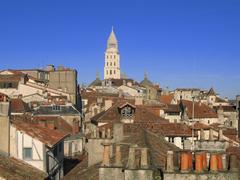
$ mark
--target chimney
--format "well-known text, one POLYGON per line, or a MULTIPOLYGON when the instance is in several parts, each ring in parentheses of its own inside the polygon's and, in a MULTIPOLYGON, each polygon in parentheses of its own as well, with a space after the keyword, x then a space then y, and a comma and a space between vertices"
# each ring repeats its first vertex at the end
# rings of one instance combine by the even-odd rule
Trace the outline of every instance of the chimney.
POLYGON ((208 168, 208 166, 207 153, 205 152, 202 153, 203 159, 203 170, 207 170, 208 168))
POLYGON ((237 172, 238 172, 238 159, 236 155, 235 154, 231 154, 233 155, 230 155, 230 171, 237 172))
POLYGON ((103 157, 102 166, 106 166, 109 167, 110 165, 110 145, 112 144, 108 143, 104 143, 102 144, 104 147, 103 157))
POLYGON ((105 111, 112 107, 112 100, 105 100, 105 111))
POLYGON ((110 139, 111 137, 111 131, 109 127, 107 130, 107 138, 110 139))
POLYGON ((116 152, 115 157, 115 166, 117 167, 121 167, 122 166, 121 155, 121 145, 116 145, 116 150, 115 154, 116 152))
POLYGON ((189 170, 192 170, 193 168, 193 157, 191 156, 193 156, 192 153, 193 152, 188 152, 188 162, 189 170))
POLYGON ((188 159, 189 156, 187 152, 182 152, 181 155, 181 172, 188 172, 189 170, 189 157, 188 159))
POLYGON ((128 167, 127 165, 128 169, 135 169, 136 166, 135 161, 135 146, 134 148, 133 146, 129 148, 129 152, 128 163, 128 167))
POLYGON ((220 154, 218 154, 217 158, 218 156, 218 170, 222 171, 223 170, 223 166, 222 155, 220 154))
POLYGON ((147 169, 149 167, 148 164, 148 149, 146 148, 141 148, 141 168, 143 169, 147 169))
POLYGON ((226 171, 227 169, 227 159, 226 154, 222 154, 222 157, 223 169, 224 170, 226 171))
POLYGON ((105 132, 105 128, 103 128, 101 132, 102 132, 101 135, 102 135, 101 138, 105 139, 106 135, 105 132))
POLYGON ((166 171, 169 172, 174 172, 174 168, 173 155, 173 151, 167 151, 167 158, 166 171))
POLYGON ((201 152, 196 152, 195 155, 195 171, 199 173, 199 172, 203 172, 203 153, 201 152))
POLYGON ((200 134, 200 140, 203 141, 205 140, 205 133, 203 129, 201 129, 200 134))
POLYGON ((218 155, 214 153, 211 154, 210 163, 210 170, 213 171, 213 172, 218 170, 218 155))
POLYGON ((143 99, 139 97, 136 97, 135 100, 135 105, 143 105, 143 99))
POLYGON ((72 130, 73 130, 72 134, 74 135, 78 134, 80 130, 79 125, 79 121, 75 120, 74 119, 73 124, 72 130))
POLYGON ((209 132, 209 141, 213 141, 214 140, 213 133, 213 129, 210 129, 209 132))
POLYGON ((7 96, 3 95, 3 102, 7 102, 7 96))
POLYGON ((96 138, 97 137, 97 133, 95 128, 93 131, 93 138, 96 138))
POLYGON ((218 135, 219 141, 223 141, 224 140, 223 137, 223 130, 221 129, 219 129, 218 135))
POLYGON ((99 128, 97 126, 96 131, 96 138, 99 138, 100 136, 99 128))

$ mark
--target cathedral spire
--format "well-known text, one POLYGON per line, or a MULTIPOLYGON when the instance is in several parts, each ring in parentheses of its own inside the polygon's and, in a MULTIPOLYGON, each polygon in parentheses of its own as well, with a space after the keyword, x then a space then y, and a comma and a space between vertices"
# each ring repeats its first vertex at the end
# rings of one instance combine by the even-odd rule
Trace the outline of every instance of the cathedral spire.
POLYGON ((107 48, 114 48, 118 49, 118 42, 116 36, 114 32, 114 29, 112 25, 112 29, 108 39, 107 46, 107 48))

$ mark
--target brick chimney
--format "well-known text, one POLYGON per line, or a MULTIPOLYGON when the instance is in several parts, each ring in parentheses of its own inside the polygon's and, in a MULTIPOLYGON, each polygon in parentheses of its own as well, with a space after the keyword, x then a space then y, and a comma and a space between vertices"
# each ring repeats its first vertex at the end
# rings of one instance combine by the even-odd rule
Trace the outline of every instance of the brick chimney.
POLYGON ((220 154, 218 154, 217 158, 218 156, 218 170, 222 171, 223 170, 223 166, 222 155, 220 154))
POLYGON ((104 143, 102 144, 104 147, 103 157, 102 166, 106 166, 109 167, 110 165, 110 148, 111 144, 109 143, 104 143))
POLYGON ((146 148, 141 148, 141 168, 143 169, 147 169, 149 167, 148 162, 148 149, 146 148))
POLYGON ((224 170, 226 171, 227 169, 227 159, 226 154, 222 154, 222 157, 223 169, 224 170))

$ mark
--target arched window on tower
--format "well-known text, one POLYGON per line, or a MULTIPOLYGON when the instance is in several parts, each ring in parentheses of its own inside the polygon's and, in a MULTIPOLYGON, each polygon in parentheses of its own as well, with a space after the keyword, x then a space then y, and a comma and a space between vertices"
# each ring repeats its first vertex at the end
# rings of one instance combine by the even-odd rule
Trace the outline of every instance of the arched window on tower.
POLYGON ((114 60, 116 57, 116 55, 114 55, 114 60))
POLYGON ((114 70, 114 76, 116 74, 116 70, 114 70))
POLYGON ((108 67, 108 63, 107 61, 107 65, 108 67))
POLYGON ((116 62, 114 62, 114 66, 116 66, 116 62))
POLYGON ((112 70, 110 70, 110 75, 112 75, 112 70))

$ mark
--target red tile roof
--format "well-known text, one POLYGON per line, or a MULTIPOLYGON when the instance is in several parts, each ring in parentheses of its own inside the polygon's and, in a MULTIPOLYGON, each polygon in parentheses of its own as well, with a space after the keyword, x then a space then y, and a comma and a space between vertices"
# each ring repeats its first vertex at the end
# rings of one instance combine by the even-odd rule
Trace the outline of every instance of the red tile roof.
POLYGON ((171 94, 167 95, 161 95, 160 98, 160 102, 163 103, 167 104, 171 104, 171 103, 174 98, 174 94, 171 94))
MULTIPOLYGON (((194 118, 200 118, 198 119, 205 118, 218 118, 218 117, 217 113, 213 109, 206 105, 202 103, 194 102, 194 118)), ((192 101, 182 100, 183 105, 186 107, 187 107, 187 114, 190 119, 192 118, 193 105, 192 101)))
POLYGON ((55 130, 40 126, 39 124, 29 123, 23 121, 17 120, 13 120, 12 123, 15 128, 16 126, 16 129, 25 133, 33 138, 37 139, 48 146, 51 147, 53 146, 68 136, 69 134, 58 131, 60 130, 55 130))
POLYGON ((11 106, 11 112, 14 113, 23 113, 28 112, 30 111, 30 107, 29 109, 27 102, 26 104, 22 99, 18 98, 14 99, 11 99, 11 104, 10 102, 11 106))

